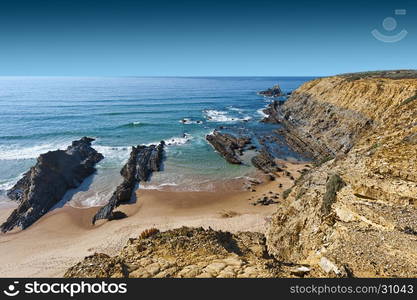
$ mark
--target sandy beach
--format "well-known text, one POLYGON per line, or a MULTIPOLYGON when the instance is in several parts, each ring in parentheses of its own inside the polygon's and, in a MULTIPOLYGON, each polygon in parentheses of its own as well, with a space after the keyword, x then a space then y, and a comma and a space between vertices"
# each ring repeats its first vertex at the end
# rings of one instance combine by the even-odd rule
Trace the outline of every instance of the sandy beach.
MULTIPOLYGON (((251 205, 254 201, 271 193, 279 193, 292 186, 292 180, 287 176, 281 174, 272 182, 265 177, 260 184, 253 188, 257 191, 209 192, 173 192, 150 190, 138 190, 136 203, 121 206, 117 209, 123 212, 129 217, 119 220, 100 222, 93 227, 90 220, 98 208, 75 208, 67 205, 50 212, 33 225, 25 230, 17 232, 0 235, 0 277, 61 277, 67 268, 86 256, 99 251, 113 256, 123 247, 129 238, 138 236, 143 230, 154 227, 163 230, 187 226, 210 228, 221 230, 225 230, 233 232, 244 231, 265 232, 270 215, 275 211, 275 205, 251 205)), ((287 170, 296 178, 301 174, 297 171, 304 168, 306 164, 290 163, 286 162, 287 170)), ((0 210, 0 221, 3 222, 11 212, 12 208, 0 210)))

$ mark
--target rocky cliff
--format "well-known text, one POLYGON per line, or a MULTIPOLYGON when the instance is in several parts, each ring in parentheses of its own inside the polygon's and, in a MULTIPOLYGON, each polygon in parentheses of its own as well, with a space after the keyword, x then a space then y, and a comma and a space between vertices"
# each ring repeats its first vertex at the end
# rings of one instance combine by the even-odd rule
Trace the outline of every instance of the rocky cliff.
POLYGON ((279 260, 317 266, 327 270, 329 276, 336 276, 346 272, 356 276, 417 276, 417 99, 417 83, 416 74, 399 78, 371 72, 372 76, 351 74, 319 79, 307 83, 300 87, 284 105, 277 110, 277 120, 284 125, 288 140, 297 140, 296 145, 307 144, 309 152, 322 163, 307 174, 293 187, 285 201, 280 203, 278 210, 273 217, 267 236, 268 251, 279 260))

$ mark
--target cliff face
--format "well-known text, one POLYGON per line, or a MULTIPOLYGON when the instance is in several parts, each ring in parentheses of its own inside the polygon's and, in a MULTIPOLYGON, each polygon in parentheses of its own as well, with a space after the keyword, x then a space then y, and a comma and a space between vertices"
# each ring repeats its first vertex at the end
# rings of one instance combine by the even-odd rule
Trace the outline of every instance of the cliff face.
POLYGON ((417 91, 417 79, 409 78, 396 79, 365 76, 353 79, 347 75, 312 80, 299 88, 284 105, 278 108, 275 119, 286 127, 284 131, 288 141, 296 146, 308 145, 306 149, 323 163, 298 181, 285 201, 280 203, 277 211, 273 217, 267 236, 268 250, 279 260, 307 264, 329 270, 328 276, 351 272, 355 276, 417 276, 417 101, 415 96, 417 91))

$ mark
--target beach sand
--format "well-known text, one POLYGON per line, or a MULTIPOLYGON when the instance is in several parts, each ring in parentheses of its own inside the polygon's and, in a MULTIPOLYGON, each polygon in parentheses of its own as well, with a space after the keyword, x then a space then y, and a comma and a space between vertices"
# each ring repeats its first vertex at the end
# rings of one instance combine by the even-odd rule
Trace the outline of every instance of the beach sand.
MULTIPOLYGON (((30 227, 22 231, 4 234, 0 234, 0 277, 62 277, 66 269, 87 256, 99 251, 113 256, 123 247, 129 238, 136 237, 144 230, 153 227, 164 230, 186 226, 201 227, 234 232, 241 231, 251 231, 262 232, 266 230, 270 215, 275 211, 275 205, 252 205, 251 203, 270 192, 279 193, 292 186, 293 182, 289 177, 280 172, 278 177, 273 182, 264 177, 263 182, 255 187, 256 191, 188 192, 181 192, 146 190, 138 189, 137 194, 137 201, 132 204, 120 206, 117 210, 124 212, 128 217, 123 219, 111 221, 100 221, 95 226, 91 226, 91 219, 99 208, 75 208, 67 205, 51 211, 30 227)), ((305 164, 285 162, 288 171, 295 178, 300 176, 300 170, 305 168, 305 164)), ((0 210, 0 222, 4 222, 14 208, 5 208, 0 210)))

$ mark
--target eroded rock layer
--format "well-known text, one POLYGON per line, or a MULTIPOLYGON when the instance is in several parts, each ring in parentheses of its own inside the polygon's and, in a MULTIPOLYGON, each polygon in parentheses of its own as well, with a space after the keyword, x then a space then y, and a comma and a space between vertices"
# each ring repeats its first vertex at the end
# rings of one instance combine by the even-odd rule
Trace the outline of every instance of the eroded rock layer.
POLYGON ((103 159, 103 155, 99 153, 91 147, 92 138, 83 137, 82 139, 75 141, 65 150, 58 150, 48 152, 39 156, 36 163, 16 184, 7 194, 10 199, 20 202, 18 208, 14 210, 7 220, 1 226, 1 230, 5 232, 17 227, 24 229, 32 224, 49 211, 53 206, 59 202, 68 190, 79 186, 85 178, 91 175, 96 171, 94 165, 98 162, 103 159))
POLYGON ((236 137, 230 134, 226 133, 222 133, 217 130, 216 129, 213 133, 206 136, 207 141, 214 147, 216 151, 230 163, 235 164, 241 164, 242 162, 237 155, 241 155, 245 146, 250 143, 250 138, 244 137, 236 137))

